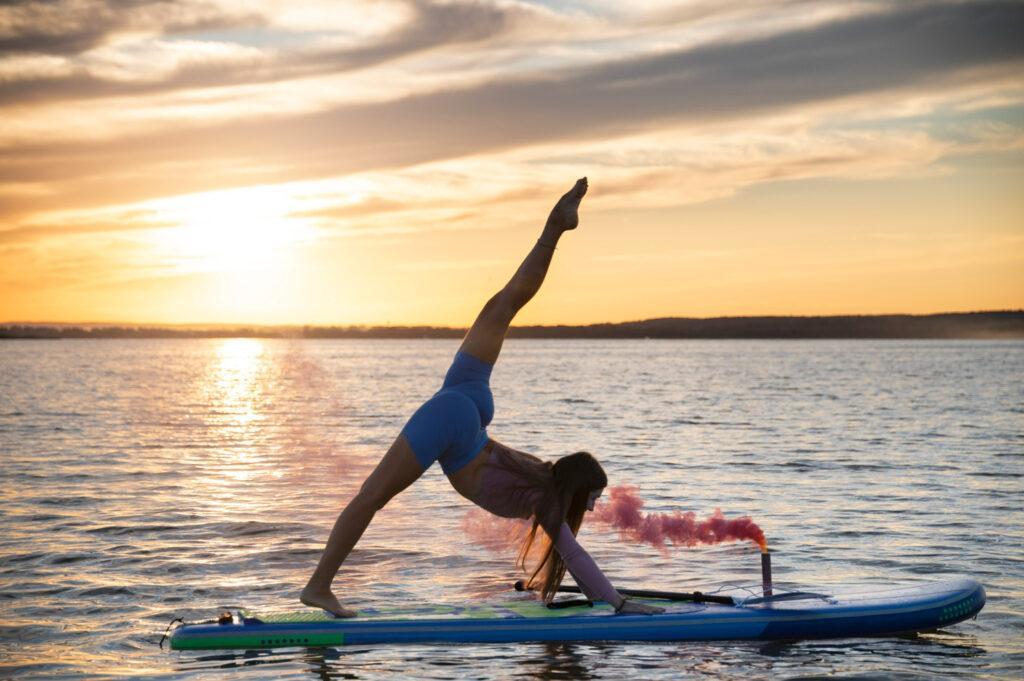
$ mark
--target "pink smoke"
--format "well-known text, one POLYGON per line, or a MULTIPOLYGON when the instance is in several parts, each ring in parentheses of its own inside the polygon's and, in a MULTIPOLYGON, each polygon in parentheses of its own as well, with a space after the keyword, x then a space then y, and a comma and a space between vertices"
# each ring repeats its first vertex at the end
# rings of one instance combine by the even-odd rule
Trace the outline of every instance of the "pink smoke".
POLYGON ((474 508, 467 511, 462 522, 462 529, 473 541, 494 552, 503 553, 513 548, 517 549, 532 526, 532 521, 526 520, 501 518, 480 509, 474 508))
POLYGON ((700 544, 715 544, 727 541, 748 540, 758 545, 763 553, 767 551, 767 543, 762 529, 747 516, 728 520, 718 508, 706 519, 698 521, 694 512, 645 513, 640 510, 645 503, 637 494, 637 488, 633 486, 619 486, 608 489, 609 502, 598 502, 595 506, 594 519, 619 531, 621 538, 649 544, 664 550, 667 540, 674 545, 691 547, 700 544))

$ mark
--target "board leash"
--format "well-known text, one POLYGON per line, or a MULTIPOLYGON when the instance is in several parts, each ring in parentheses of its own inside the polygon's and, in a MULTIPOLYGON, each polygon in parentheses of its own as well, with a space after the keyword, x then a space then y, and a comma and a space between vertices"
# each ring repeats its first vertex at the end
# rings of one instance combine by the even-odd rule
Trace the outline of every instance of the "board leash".
POLYGON ((177 622, 184 624, 184 617, 178 617, 173 619, 168 625, 163 634, 159 643, 159 646, 162 651, 165 640, 168 638, 168 633, 170 632, 173 625, 177 622))

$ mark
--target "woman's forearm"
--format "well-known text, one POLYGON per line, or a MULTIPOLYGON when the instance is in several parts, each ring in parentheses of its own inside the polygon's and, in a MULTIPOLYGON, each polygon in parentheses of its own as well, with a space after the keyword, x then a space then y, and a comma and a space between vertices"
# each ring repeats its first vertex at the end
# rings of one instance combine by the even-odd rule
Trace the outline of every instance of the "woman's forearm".
POLYGON ((608 602, 617 610, 621 608, 624 600, 600 569, 594 560, 579 544, 567 523, 563 522, 560 528, 555 548, 582 591, 589 599, 608 602))

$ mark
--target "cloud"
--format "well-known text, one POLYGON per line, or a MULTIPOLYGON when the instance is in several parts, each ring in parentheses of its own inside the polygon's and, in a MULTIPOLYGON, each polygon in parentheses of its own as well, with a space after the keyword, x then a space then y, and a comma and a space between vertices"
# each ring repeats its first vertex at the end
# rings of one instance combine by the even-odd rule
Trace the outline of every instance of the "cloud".
POLYGON ((713 45, 530 77, 504 79, 461 90, 417 95, 390 102, 350 106, 279 119, 270 117, 176 130, 95 144, 30 145, 1 152, 4 180, 62 179, 129 162, 141 165, 184 159, 235 158, 240 162, 293 166, 292 175, 336 173, 403 165, 523 144, 621 133, 668 122, 716 120, 888 89, 943 83, 944 78, 967 69, 1003 64, 1019 67, 1024 51, 1016 29, 1024 20, 1024 4, 1011 1, 919 6, 887 14, 875 14, 750 41, 713 45))
MULTIPOLYGON (((29 195, 5 199, 7 217, 63 203, 73 205, 127 203, 149 197, 240 185, 291 181, 397 169, 451 159, 541 145, 570 145, 666 130, 719 125, 723 121, 763 120, 773 112, 799 111, 828 102, 908 98, 912 93, 949 92, 965 83, 975 88, 988 78, 1019 83, 1019 67, 1024 52, 1015 29, 1024 19, 1024 3, 981 2, 968 4, 912 5, 887 14, 875 13, 760 38, 611 61, 591 66, 486 82, 472 87, 414 95, 393 101, 341 106, 318 112, 283 116, 266 115, 224 123, 176 128, 106 140, 12 145, 0 151, 0 182, 50 184, 50 196, 29 195)), ((801 161, 827 168, 842 168, 844 152, 801 161)))
POLYGON ((494 270, 504 266, 515 266, 517 262, 510 259, 477 259, 470 260, 461 259, 455 260, 436 260, 399 263, 392 265, 392 269, 414 272, 448 272, 460 270, 489 269, 494 270))
POLYGON ((0 246, 23 242, 33 242, 45 239, 56 239, 69 236, 104 233, 131 232, 174 226, 174 223, 159 219, 150 211, 123 211, 118 214, 110 215, 105 219, 88 221, 63 219, 48 223, 32 223, 8 229, 0 230, 0 246))
MULTIPOLYGON (((0 106, 23 105, 27 103, 162 93, 177 90, 272 82, 360 69, 445 46, 479 42, 543 21, 549 22, 554 15, 519 5, 492 5, 464 0, 442 4, 428 0, 402 0, 408 15, 404 24, 382 35, 365 37, 363 44, 292 49, 260 49, 234 44, 234 50, 224 49, 222 57, 208 52, 198 41, 175 68, 155 78, 143 68, 133 76, 128 71, 113 78, 104 68, 105 61, 97 51, 81 54, 58 70, 26 71, 24 77, 8 77, 0 82, 0 106)), ((50 53, 74 52, 81 47, 98 47, 116 31, 133 27, 129 19, 112 20, 102 8, 87 26, 65 32, 9 36, 6 42, 23 48, 11 50, 50 53)), ((150 23, 164 35, 222 28, 269 27, 269 19, 256 15, 189 15, 170 25, 151 18, 150 23)), ((145 40, 142 44, 129 43, 108 48, 105 52, 116 57, 119 49, 137 65, 147 63, 146 55, 166 51, 169 46, 145 40)), ((304 36, 307 42, 324 42, 323 34, 311 33, 304 36)), ((280 30, 274 40, 285 43, 290 34, 280 30)), ((0 53, 6 41, 0 38, 0 53)), ((153 7, 163 7, 165 3, 154 3, 153 7)))
POLYGON ((104 44, 123 33, 144 32, 164 35, 266 25, 266 20, 253 12, 227 12, 210 2, 151 0, 59 0, 55 2, 41 0, 15 1, 0 5, 0 55, 27 53, 69 56, 79 54, 104 44))
POLYGON ((373 197, 366 199, 347 203, 335 204, 320 208, 298 211, 291 214, 295 217, 321 218, 331 220, 344 219, 368 215, 408 210, 414 207, 409 203, 381 197, 373 197))

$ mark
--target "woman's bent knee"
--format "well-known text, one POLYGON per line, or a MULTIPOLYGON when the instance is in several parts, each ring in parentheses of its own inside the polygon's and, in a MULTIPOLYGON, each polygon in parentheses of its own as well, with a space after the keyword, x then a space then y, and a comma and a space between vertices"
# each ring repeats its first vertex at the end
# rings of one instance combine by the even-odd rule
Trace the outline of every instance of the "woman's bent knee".
POLYGON ((480 316, 493 326, 502 327, 507 327, 523 303, 523 293, 513 286, 507 286, 493 296, 485 305, 480 316))
POLYGON ((357 509, 367 513, 373 514, 382 509, 390 500, 394 495, 389 493, 378 485, 372 484, 372 480, 367 480, 362 486, 357 494, 352 500, 351 505, 357 509))
POLYGON ((374 513, 382 508, 396 495, 421 476, 423 469, 404 436, 400 436, 368 478, 364 482, 352 502, 361 508, 374 513))

